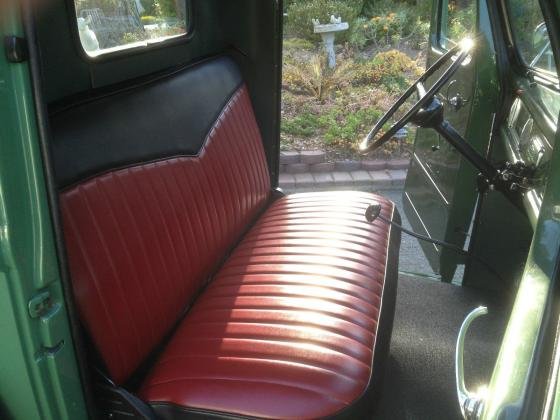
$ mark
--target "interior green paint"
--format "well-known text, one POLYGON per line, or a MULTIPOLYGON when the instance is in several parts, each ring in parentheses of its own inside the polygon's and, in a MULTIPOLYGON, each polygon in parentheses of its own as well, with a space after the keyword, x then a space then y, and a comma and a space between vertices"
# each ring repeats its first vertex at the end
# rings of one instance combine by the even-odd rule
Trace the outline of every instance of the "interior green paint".
MULTIPOLYGON (((554 276, 560 252, 560 215, 555 207, 560 205, 560 173, 552 170, 547 185, 530 252, 501 348, 489 388, 489 400, 484 410, 483 419, 493 419, 503 415, 515 417, 519 414, 526 389, 526 385, 542 320, 551 280, 554 276)), ((553 152, 551 163, 552 167, 560 168, 560 148, 556 147, 553 152)))
POLYGON ((522 93, 518 99, 514 102, 508 123, 501 131, 502 142, 506 145, 506 154, 509 161, 523 160, 528 163, 538 165, 537 177, 543 179, 536 188, 524 197, 524 203, 529 219, 534 229, 537 222, 544 191, 544 186, 550 170, 550 161, 554 142, 554 138, 557 128, 557 123, 551 115, 560 113, 560 93, 556 91, 540 85, 531 85, 525 78, 517 77, 516 86, 522 93), (532 126, 531 131, 521 132, 521 127, 532 126), (542 149, 542 155, 539 160, 539 153, 542 149))
MULTIPOLYGON (((0 52, 0 108, 3 112, 0 127, 0 397, 0 418, 49 419, 79 419, 85 417, 85 406, 62 291, 50 220, 38 140, 34 106, 31 93, 28 63, 8 63, 1 43, 0 52), (41 317, 31 318, 27 302, 38 293, 48 291, 51 297, 51 306, 41 317), (59 348, 55 354, 49 354, 48 348, 59 348)), ((11 4, 12 8, 2 10, 0 36, 11 35, 24 36, 17 12, 19 5, 11 4)))
MULTIPOLYGON (((411 163, 407 176, 403 197, 404 209, 413 228, 418 232, 433 238, 439 239, 445 236, 445 223, 448 219, 453 191, 453 183, 456 177, 460 157, 454 153, 451 147, 441 140, 439 136, 434 130, 419 128, 416 135, 411 163), (436 145, 440 147, 436 152, 431 148, 436 145)), ((432 13, 430 29, 430 46, 427 59, 427 67, 442 55, 443 51, 440 45, 440 29, 447 16, 446 6, 447 0, 434 0, 432 4, 432 13)), ((422 248, 434 272, 440 273, 440 247, 421 241, 422 248)), ((458 80, 456 73, 451 80, 458 80)), ((440 72, 433 76, 434 81, 440 72)), ((464 95, 465 85, 461 87, 464 95)), ((445 110, 448 118, 449 111, 445 110)))
MULTIPOLYGON (((505 280, 505 284, 490 276, 485 268, 475 264, 467 265, 463 284, 472 286, 508 290, 514 290, 520 279, 523 272, 523 264, 529 251, 530 241, 538 219, 546 179, 551 166, 550 161, 557 126, 554 115, 557 111, 560 103, 560 96, 557 92, 538 84, 531 84, 523 73, 512 66, 507 69, 511 82, 510 92, 520 92, 515 97, 508 99, 506 104, 497 105, 503 107, 510 107, 509 115, 501 127, 495 142, 491 157, 494 162, 510 161, 514 162, 521 159, 528 163, 536 164, 540 145, 544 145, 544 154, 540 162, 537 176, 542 178, 541 185, 524 196, 525 213, 521 214, 515 207, 501 197, 497 197, 498 193, 490 193, 483 197, 481 209, 475 224, 471 241, 471 252, 476 255, 490 262, 505 280), (520 139, 515 126, 524 126, 528 120, 533 121, 533 132, 523 139, 524 146, 520 148, 520 139), (504 215, 508 216, 509 226, 515 226, 515 230, 503 225, 504 215), (497 243, 496 237, 503 239, 497 243)), ((485 25, 480 26, 484 31, 485 25)))
MULTIPOLYGON (((61 289, 46 197, 27 64, 9 64, 1 50, 0 59, 0 108, 3 112, 0 128, 0 396, 0 417, 37 418, 85 418, 86 413, 61 289), (43 317, 31 319, 27 301, 38 293, 49 290, 54 305, 43 317), (58 345, 61 341, 65 342, 55 356, 46 355, 41 349, 58 345)), ((49 100, 54 100, 142 75, 213 53, 230 44, 242 51, 241 67, 251 87, 269 158, 277 160, 277 122, 279 86, 280 23, 273 9, 280 6, 274 2, 244 1, 235 2, 199 1, 195 14, 198 20, 201 44, 186 44, 113 61, 89 63, 78 56, 70 35, 64 1, 51 2, 40 20, 44 31, 53 26, 62 29, 52 32, 51 37, 61 37, 60 49, 47 57, 44 64, 49 100), (254 31, 256 27, 266 27, 267 31, 254 31)), ((560 204, 560 173, 552 170, 543 198, 540 214, 533 212, 534 238, 511 318, 489 389, 490 398, 482 417, 492 419, 507 413, 514 417, 519 413, 552 275, 558 258, 558 244, 560 240, 560 222, 553 206, 560 204)), ((492 35, 485 0, 479 0, 479 30, 482 34, 477 55, 471 118, 464 134, 480 151, 486 148, 492 113, 498 105, 498 87, 492 35)), ((474 204, 474 170, 467 163, 448 153, 453 182, 443 188, 442 194, 451 204, 446 225, 441 227, 441 235, 452 242, 464 242, 464 232, 456 232, 454 228, 467 226, 474 204)), ((0 34, 22 34, 18 15, 3 13, 0 34)), ((508 209, 490 199, 484 201, 489 213, 479 220, 482 226, 493 218, 503 218, 508 209)), ((439 262, 452 268, 457 262, 455 256, 442 253, 439 262)), ((551 168, 560 167, 560 149, 551 152, 551 168)), ((503 249, 491 258, 506 263, 512 256, 503 249)), ((472 270, 467 272, 465 281, 489 275, 472 270)), ((487 252, 480 235, 475 250, 483 255, 487 252)), ((507 133, 503 132, 502 145, 507 145, 507 133)), ((559 100, 552 98, 555 106, 559 100)))
MULTIPOLYGON (((413 160, 406 180, 404 201, 406 213, 416 231, 462 246, 465 244, 477 197, 476 186, 476 170, 431 129, 419 129, 415 142, 413 160), (432 145, 440 145, 439 150, 433 152, 432 145)), ((481 35, 477 42, 473 61, 459 70, 453 78, 456 82, 452 89, 471 100, 465 107, 457 112, 447 105, 445 116, 464 137, 482 154, 487 150, 492 122, 492 115, 497 105, 500 89, 497 79, 495 56, 492 34, 485 1, 479 1, 476 26, 481 35)), ((459 263, 463 263, 462 259, 457 253, 428 244, 422 244, 423 249, 434 270, 440 273, 443 280, 450 281, 459 263)), ((438 31, 440 16, 438 12, 442 4, 441 0, 434 0, 430 40, 432 47, 429 56, 429 63, 442 53, 439 49, 438 31)))
POLYGON ((551 416, 550 418, 555 419, 556 419, 560 418, 560 386, 557 386, 555 395, 554 404, 551 416))

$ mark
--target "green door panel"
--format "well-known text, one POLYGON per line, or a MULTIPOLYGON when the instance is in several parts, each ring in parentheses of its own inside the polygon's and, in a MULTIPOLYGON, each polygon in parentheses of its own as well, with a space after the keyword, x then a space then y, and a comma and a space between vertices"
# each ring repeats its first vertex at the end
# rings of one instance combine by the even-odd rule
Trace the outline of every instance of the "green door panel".
MULTIPOLYGON (((404 201, 405 211, 413 227, 417 232, 461 246, 466 242, 477 198, 475 169, 461 157, 457 151, 443 140, 432 129, 418 129, 415 141, 412 162, 405 184, 404 201)), ((488 13, 484 1, 462 2, 470 6, 464 15, 475 20, 475 10, 479 11, 474 28, 478 28, 479 37, 472 57, 456 73, 440 93, 445 105, 445 117, 482 155, 487 147, 495 108, 499 92, 493 47, 493 40, 489 25, 488 13), (468 101, 462 108, 456 109, 445 102, 458 94, 468 101)), ((434 271, 440 274, 443 281, 451 281, 458 264, 463 263, 457 253, 428 244, 421 245, 434 271)), ((450 42, 447 36, 438 32, 446 17, 445 0, 434 0, 431 30, 431 47, 428 64, 439 57, 450 42)), ((456 28, 450 33, 465 33, 456 28)))
MULTIPOLYGON (((28 64, 7 62, 3 42, 0 48, 0 106, 2 110, 0 128, 0 418, 31 419, 79 419, 87 417, 61 285, 43 173, 28 64)), ((18 13, 19 5, 6 3, 2 12, 0 30, 1 39, 9 35, 24 36, 18 13)))
MULTIPOLYGON (((441 221, 447 219, 449 202, 439 188, 437 182, 426 168, 421 160, 414 154, 408 172, 403 199, 404 210, 415 232, 435 238, 443 238, 445 233, 445 225, 441 221)), ((425 241, 419 241, 426 256, 435 272, 439 272, 439 247, 425 241)), ((432 133, 426 133, 426 137, 431 134, 437 140, 437 133, 432 130, 425 130, 432 133)))

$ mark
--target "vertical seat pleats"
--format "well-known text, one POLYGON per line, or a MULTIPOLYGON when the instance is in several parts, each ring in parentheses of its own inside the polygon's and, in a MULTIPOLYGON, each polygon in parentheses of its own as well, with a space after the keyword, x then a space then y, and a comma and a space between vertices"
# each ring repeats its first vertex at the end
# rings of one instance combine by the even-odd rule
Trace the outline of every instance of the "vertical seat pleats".
POLYGON ((270 193, 269 177, 259 131, 253 112, 247 89, 243 85, 229 100, 212 127, 198 156, 175 156, 111 171, 92 177, 65 190, 60 197, 64 229, 74 292, 80 314, 112 377, 118 383, 123 382, 161 340, 208 278, 217 268, 227 252, 237 241, 266 203, 270 193))

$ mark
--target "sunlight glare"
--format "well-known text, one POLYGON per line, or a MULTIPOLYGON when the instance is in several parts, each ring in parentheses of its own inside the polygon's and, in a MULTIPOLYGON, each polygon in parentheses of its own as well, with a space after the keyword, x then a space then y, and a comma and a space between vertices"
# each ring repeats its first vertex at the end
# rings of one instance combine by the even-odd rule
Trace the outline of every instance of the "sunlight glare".
POLYGON ((475 43, 473 42, 475 41, 470 38, 465 38, 461 40, 460 44, 462 49, 466 51, 469 51, 474 48, 475 43))

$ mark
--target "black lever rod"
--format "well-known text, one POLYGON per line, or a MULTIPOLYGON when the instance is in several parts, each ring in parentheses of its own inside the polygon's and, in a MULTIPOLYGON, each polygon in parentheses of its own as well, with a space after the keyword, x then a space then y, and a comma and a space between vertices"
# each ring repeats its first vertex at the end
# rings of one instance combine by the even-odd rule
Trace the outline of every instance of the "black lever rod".
POLYGON ((487 180, 491 183, 496 180, 499 171, 495 168, 483 157, 466 141, 462 137, 447 120, 442 120, 439 124, 435 125, 434 129, 465 157, 470 162, 474 165, 487 180))

